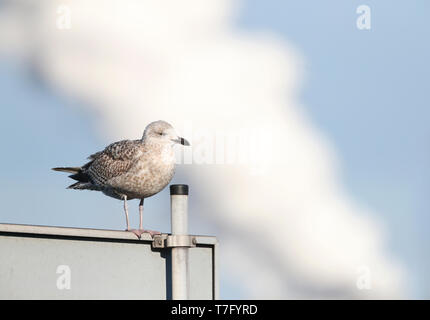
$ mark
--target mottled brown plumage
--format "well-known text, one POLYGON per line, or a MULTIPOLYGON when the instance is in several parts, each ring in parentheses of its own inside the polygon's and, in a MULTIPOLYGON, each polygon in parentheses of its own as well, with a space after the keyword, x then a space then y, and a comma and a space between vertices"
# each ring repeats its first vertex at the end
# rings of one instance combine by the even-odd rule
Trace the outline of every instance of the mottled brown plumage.
POLYGON ((129 229, 127 208, 126 203, 127 199, 140 199, 143 207, 143 200, 161 191, 172 179, 175 169, 175 160, 173 148, 174 144, 179 143, 185 145, 190 145, 185 139, 178 137, 171 125, 164 121, 157 121, 148 125, 141 140, 124 140, 110 144, 104 150, 88 156, 90 161, 81 167, 63 167, 53 168, 53 170, 73 173, 69 177, 78 181, 67 188, 71 189, 100 191, 111 197, 124 200, 127 220, 127 228, 129 229))

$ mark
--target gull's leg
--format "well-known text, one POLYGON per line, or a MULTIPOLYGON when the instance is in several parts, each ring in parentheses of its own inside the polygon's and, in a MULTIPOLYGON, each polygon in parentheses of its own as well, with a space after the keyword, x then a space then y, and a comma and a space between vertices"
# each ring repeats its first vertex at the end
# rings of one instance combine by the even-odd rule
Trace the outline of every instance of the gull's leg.
POLYGON ((143 208, 144 198, 142 198, 139 205, 139 212, 140 220, 139 229, 142 230, 143 230, 143 208))
POLYGON ((128 212, 127 200, 127 196, 125 194, 124 196, 124 209, 126 216, 126 220, 127 226, 126 231, 133 232, 140 240, 141 234, 140 232, 139 234, 139 230, 131 229, 130 228, 128 212))
POLYGON ((126 221, 127 227, 126 231, 130 231, 129 218, 128 214, 127 197, 125 194, 123 198, 124 202, 124 209, 126 217, 126 221))
POLYGON ((153 237, 154 235, 161 234, 159 231, 149 230, 147 230, 143 229, 143 210, 144 198, 142 198, 139 205, 139 215, 140 221, 139 226, 139 230, 129 230, 131 231, 138 236, 139 239, 143 233, 148 233, 153 237))

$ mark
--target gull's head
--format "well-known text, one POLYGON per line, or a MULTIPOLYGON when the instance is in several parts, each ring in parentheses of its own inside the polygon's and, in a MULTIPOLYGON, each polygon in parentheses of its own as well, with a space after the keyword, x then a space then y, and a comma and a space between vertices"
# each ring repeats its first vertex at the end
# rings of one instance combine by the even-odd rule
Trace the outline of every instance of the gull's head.
POLYGON ((154 143, 167 144, 181 144, 187 146, 191 145, 187 140, 177 135, 177 134, 173 127, 168 123, 164 121, 160 120, 151 123, 146 127, 143 136, 143 141, 147 140, 147 139, 154 143))

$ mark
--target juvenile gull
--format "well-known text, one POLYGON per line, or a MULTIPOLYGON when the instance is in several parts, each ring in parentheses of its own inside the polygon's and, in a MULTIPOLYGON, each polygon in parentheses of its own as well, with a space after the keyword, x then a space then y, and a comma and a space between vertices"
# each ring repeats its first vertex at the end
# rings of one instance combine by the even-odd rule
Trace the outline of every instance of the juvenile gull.
POLYGON ((145 199, 161 191, 172 179, 175 169, 175 160, 173 148, 175 144, 189 145, 188 141, 178 136, 173 128, 169 123, 160 120, 150 123, 145 129, 141 140, 123 140, 111 144, 103 150, 92 155, 87 159, 91 160, 81 167, 57 167, 52 170, 73 173, 68 177, 78 181, 67 188, 81 190, 92 190, 101 191, 106 195, 124 201, 124 209, 126 217, 127 231, 134 232, 140 239, 141 233, 148 232, 152 236, 160 232, 143 229, 143 204, 145 199), (127 202, 131 199, 140 199, 139 209, 140 223, 138 230, 130 229, 127 202))

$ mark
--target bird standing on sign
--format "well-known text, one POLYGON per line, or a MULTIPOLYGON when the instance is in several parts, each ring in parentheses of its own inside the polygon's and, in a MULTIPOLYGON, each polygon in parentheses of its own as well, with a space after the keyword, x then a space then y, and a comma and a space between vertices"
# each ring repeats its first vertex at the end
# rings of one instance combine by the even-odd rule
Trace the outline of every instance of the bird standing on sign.
POLYGON ((69 189, 102 191, 105 195, 124 201, 124 209, 126 217, 127 231, 131 231, 140 238, 142 233, 148 232, 152 235, 160 233, 156 231, 143 229, 143 209, 144 199, 160 192, 172 179, 175 169, 175 158, 173 148, 175 144, 190 146, 188 141, 178 136, 173 128, 169 123, 160 120, 150 123, 145 129, 141 140, 124 140, 110 144, 103 150, 92 155, 87 159, 91 160, 81 167, 57 167, 52 170, 73 173, 69 177, 77 181, 68 187, 69 189), (131 199, 140 199, 139 209, 140 223, 138 230, 130 228, 127 203, 131 199))

